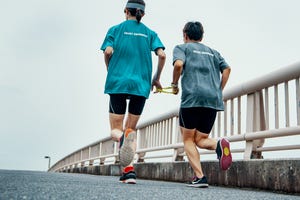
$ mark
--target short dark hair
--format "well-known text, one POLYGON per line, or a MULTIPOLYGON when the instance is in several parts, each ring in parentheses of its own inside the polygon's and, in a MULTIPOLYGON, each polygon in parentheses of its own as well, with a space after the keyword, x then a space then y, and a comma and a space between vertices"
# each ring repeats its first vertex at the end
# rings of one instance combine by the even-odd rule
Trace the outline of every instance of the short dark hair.
POLYGON ((197 22, 190 22, 186 23, 183 29, 183 33, 187 33, 185 34, 190 38, 188 39, 199 41, 197 40, 202 40, 204 31, 202 24, 200 22, 196 21, 197 22))

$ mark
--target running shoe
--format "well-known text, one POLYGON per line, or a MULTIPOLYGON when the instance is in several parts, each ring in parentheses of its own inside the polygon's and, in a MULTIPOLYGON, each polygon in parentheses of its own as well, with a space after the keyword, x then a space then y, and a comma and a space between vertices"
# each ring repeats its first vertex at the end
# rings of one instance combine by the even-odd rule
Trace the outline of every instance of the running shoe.
POLYGON ((207 179, 204 175, 202 178, 194 177, 192 181, 187 184, 188 187, 203 188, 207 188, 209 186, 207 180, 207 179))
POLYGON ((231 166, 232 162, 232 157, 230 149, 230 144, 228 140, 223 138, 218 141, 216 150, 217 156, 218 160, 219 158, 219 163, 220 167, 222 170, 226 170, 231 166))
POLYGON ((124 133, 120 139, 120 146, 119 157, 121 166, 125 167, 129 165, 130 165, 134 158, 135 153, 133 148, 133 143, 135 142, 136 138, 136 132, 131 129, 126 129, 125 133, 124 133))
POLYGON ((136 184, 136 173, 133 171, 129 171, 127 172, 123 172, 121 178, 120 176, 119 182, 129 184, 136 184))

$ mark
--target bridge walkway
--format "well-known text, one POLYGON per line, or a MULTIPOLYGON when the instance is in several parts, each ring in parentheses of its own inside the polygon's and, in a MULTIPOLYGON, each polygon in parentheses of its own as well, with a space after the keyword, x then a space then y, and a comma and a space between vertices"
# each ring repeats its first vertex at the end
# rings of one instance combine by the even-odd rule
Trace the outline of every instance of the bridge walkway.
POLYGON ((90 200, 118 199, 141 199, 145 200, 150 199, 163 199, 167 200, 182 199, 215 199, 222 200, 235 199, 252 200, 257 199, 262 200, 266 199, 281 200, 292 200, 300 199, 300 196, 276 193, 250 189, 246 190, 245 189, 222 187, 211 186, 205 189, 193 188, 186 187, 183 183, 168 182, 160 181, 144 180, 138 179, 136 185, 131 185, 119 183, 117 176, 104 176, 84 174, 58 173, 53 173, 30 171, 0 170, 0 200, 15 200, 23 199, 42 200, 55 199, 90 200))

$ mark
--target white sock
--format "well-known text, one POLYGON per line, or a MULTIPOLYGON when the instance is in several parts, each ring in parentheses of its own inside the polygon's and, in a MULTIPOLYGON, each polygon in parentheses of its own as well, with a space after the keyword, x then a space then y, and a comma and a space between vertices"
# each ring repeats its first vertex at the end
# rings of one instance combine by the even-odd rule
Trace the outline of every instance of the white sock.
POLYGON ((123 133, 121 130, 117 129, 113 129, 112 131, 111 129, 111 134, 112 140, 120 142, 119 141, 119 140, 123 133))

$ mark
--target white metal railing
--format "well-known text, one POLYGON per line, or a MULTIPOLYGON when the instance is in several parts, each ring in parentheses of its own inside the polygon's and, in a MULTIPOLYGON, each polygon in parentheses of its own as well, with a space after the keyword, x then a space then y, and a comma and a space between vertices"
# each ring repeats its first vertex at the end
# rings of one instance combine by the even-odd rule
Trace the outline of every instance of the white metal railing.
MULTIPOLYGON (((243 159, 246 160, 253 158, 262 158, 262 153, 271 151, 296 150, 300 150, 300 86, 299 82, 300 72, 300 62, 298 62, 263 76, 224 91, 224 95, 225 111, 218 114, 210 137, 216 138, 225 137, 231 141, 232 153, 238 153, 243 154, 243 159), (266 140, 270 138, 286 138, 293 135, 294 144, 281 143, 281 145, 266 145, 266 140)), ((139 124, 137 128, 137 157, 136 162, 142 162, 146 159, 162 158, 169 157, 174 161, 181 160, 185 157, 181 136, 178 125, 178 110, 176 109, 152 120, 139 124)), ((99 165, 118 162, 118 154, 117 143, 112 140, 108 137, 86 146, 68 155, 53 165, 48 171, 61 171, 72 168, 82 167, 86 165, 99 165)), ((212 151, 200 150, 202 155, 215 153, 212 151)))

